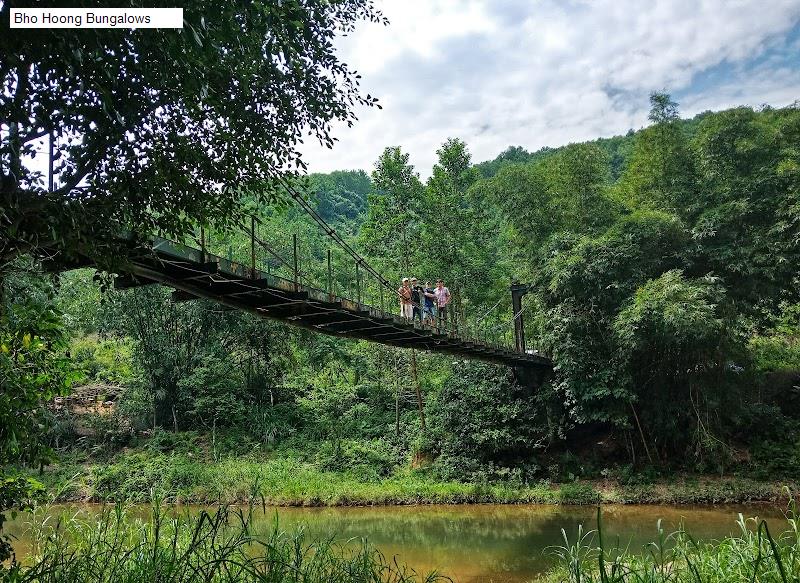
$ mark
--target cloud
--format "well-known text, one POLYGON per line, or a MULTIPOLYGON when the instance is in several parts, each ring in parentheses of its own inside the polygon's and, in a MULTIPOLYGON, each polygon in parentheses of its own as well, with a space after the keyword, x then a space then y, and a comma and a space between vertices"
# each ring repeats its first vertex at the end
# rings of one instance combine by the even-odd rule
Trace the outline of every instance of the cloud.
POLYGON ((333 150, 308 146, 305 151, 312 172, 356 167, 371 170, 383 147, 397 145, 410 152, 413 161, 424 177, 435 162, 435 151, 448 136, 466 140, 476 161, 492 158, 511 144, 533 149, 617 134, 646 125, 649 91, 665 88, 680 99, 685 114, 743 104, 784 105, 800 98, 800 4, 795 0, 771 0, 768 8, 759 0, 683 0, 643 3, 632 0, 539 0, 428 1, 387 0, 378 4, 392 23, 387 27, 362 23, 354 33, 338 42, 343 59, 362 74, 362 89, 378 97, 384 109, 359 109, 359 120, 353 128, 337 127, 335 134, 339 141, 333 150))

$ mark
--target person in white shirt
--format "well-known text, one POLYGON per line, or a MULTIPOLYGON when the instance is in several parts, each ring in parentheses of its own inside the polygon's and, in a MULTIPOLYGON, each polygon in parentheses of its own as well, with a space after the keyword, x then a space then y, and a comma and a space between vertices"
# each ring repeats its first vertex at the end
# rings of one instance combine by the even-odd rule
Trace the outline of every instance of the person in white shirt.
POLYGON ((413 317, 412 290, 409 284, 409 279, 406 277, 402 279, 402 285, 398 290, 398 294, 400 301, 400 306, 401 308, 400 315, 410 321, 413 317))

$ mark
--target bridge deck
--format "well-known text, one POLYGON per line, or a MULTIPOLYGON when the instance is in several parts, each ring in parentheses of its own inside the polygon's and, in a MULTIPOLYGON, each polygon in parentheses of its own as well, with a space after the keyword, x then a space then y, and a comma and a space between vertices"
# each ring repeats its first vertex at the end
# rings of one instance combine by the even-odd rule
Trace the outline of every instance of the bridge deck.
POLYGON ((326 334, 367 340, 393 346, 414 348, 514 366, 532 367, 544 370, 551 367, 550 360, 539 355, 524 353, 466 338, 450 332, 416 322, 409 322, 402 317, 270 274, 185 245, 153 236, 144 252, 134 254, 125 269, 140 283, 157 282, 176 289, 178 298, 206 298, 221 304, 326 334))

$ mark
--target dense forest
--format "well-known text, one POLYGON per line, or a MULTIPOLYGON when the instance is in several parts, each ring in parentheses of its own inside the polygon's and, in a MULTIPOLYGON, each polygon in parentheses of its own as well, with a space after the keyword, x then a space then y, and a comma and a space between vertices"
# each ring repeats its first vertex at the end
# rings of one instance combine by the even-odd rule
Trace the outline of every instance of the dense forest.
MULTIPOLYGON (((149 498, 154 490, 184 499, 244 498, 261 486, 277 501, 326 502, 337 493, 335 481, 375 485, 360 501, 394 500, 380 485, 418 480, 428 484, 460 482, 513 489, 591 477, 629 483, 680 473, 738 475, 761 480, 799 477, 800 284, 797 271, 800 237, 800 108, 737 108, 682 120, 668 94, 652 95, 650 125, 628 135, 531 152, 513 146, 489 162, 473 163, 467 144, 457 138, 443 142, 429 179, 422 180, 401 147, 386 147, 372 170, 309 175, 306 194, 320 214, 392 282, 406 276, 447 281, 462 321, 480 330, 510 335, 510 281, 531 282, 524 313, 528 345, 552 358, 555 370, 541 387, 524 386, 504 367, 320 335, 202 301, 177 302, 159 285, 116 290, 111 276, 83 269, 48 276, 23 257, 3 280, 6 355, 20 330, 37 329, 19 342, 42 344, 34 358, 44 358, 61 384, 31 421, 43 426, 55 461, 37 478, 55 487, 63 498, 149 498)), ((261 232, 286 245, 298 233, 305 256, 323 257, 331 242, 300 208, 280 198, 276 204, 244 200, 262 219, 261 232)), ((208 235, 220 250, 246 247, 246 241, 220 227, 208 235)), ((414 499, 445 499, 417 492, 414 499)))

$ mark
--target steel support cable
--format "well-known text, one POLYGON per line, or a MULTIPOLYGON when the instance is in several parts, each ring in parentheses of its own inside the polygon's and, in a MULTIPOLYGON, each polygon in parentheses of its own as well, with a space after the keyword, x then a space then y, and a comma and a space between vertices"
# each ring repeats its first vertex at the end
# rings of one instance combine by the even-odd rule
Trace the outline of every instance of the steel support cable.
POLYGON ((528 305, 525 305, 517 314, 507 321, 505 321, 498 325, 488 329, 487 332, 493 332, 504 328, 509 325, 514 323, 518 319, 520 318, 522 314, 526 311, 528 305))
POLYGON ((356 262, 361 267, 371 274, 385 287, 399 295, 390 282, 386 279, 376 270, 319 215, 310 203, 284 178, 277 179, 282 183, 292 198, 312 217, 328 236, 338 243, 356 262))
POLYGON ((501 299, 497 301, 495 305, 493 306, 485 313, 479 318, 477 320, 474 325, 475 327, 479 326, 482 321, 493 311, 497 308, 498 305, 502 302, 503 298, 501 298, 501 299))
MULTIPOLYGON (((368 264, 364 258, 359 255, 356 251, 339 236, 333 228, 328 225, 297 191, 293 191, 292 196, 309 215, 321 226, 328 236, 332 238, 343 247, 345 251, 355 259, 358 265, 363 267, 377 278, 383 286, 390 286, 389 282, 378 272, 368 264)), ((253 234, 254 239, 286 266, 290 269, 294 267, 286 261, 267 244, 253 234)), ((422 339, 427 337, 415 330, 410 332, 422 339)), ((283 181, 284 186, 288 189, 292 187, 283 181)), ((245 232, 249 231, 246 227, 239 225, 245 232)), ((256 221, 262 224, 264 223, 256 217, 256 221)), ((298 271, 298 277, 303 273, 298 271)))
MULTIPOLYGON (((342 247, 356 262, 358 266, 363 268, 377 279, 381 285, 388 289, 398 297, 401 297, 399 293, 387 279, 375 269, 320 216, 313 207, 294 186, 282 177, 277 179, 285 188, 289 194, 301 207, 306 213, 310 215, 326 234, 342 247)), ((445 329, 450 329, 450 331, 457 332, 453 327, 452 323, 449 322, 445 329)), ((422 305, 416 302, 411 304, 422 310, 422 305)))

